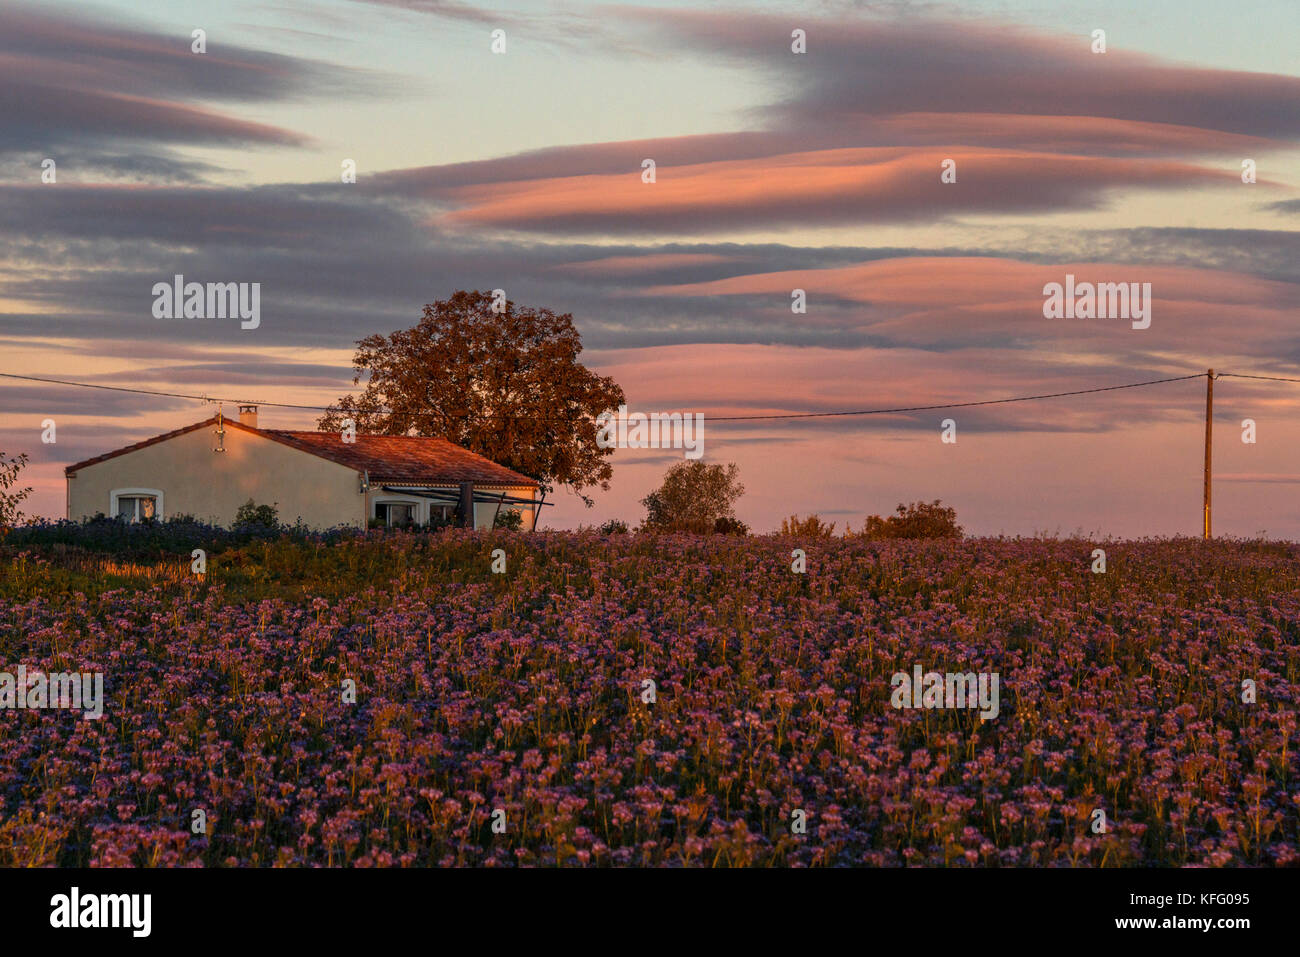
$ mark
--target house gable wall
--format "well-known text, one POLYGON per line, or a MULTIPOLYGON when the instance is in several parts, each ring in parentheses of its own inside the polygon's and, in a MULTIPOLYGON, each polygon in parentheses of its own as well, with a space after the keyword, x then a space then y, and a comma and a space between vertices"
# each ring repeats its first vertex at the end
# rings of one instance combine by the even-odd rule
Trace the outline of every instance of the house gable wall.
POLYGON ((281 521, 292 524, 299 519, 309 527, 326 528, 343 524, 361 526, 365 522, 366 497, 360 491, 358 475, 354 470, 227 423, 224 433, 224 452, 213 452, 219 441, 212 424, 83 467, 68 477, 68 518, 79 520, 110 511, 110 497, 115 488, 154 488, 164 492, 163 518, 186 513, 200 520, 230 526, 238 508, 251 498, 257 504, 276 504, 281 521))

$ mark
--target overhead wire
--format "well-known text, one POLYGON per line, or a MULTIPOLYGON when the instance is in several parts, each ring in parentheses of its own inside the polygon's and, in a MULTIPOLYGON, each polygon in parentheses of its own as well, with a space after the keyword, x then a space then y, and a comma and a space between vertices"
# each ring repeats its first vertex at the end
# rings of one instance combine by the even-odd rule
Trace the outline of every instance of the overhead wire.
MULTIPOLYGON (((762 421, 895 414, 997 405, 1059 398, 1132 389, 1201 378, 1207 373, 1195 373, 1186 375, 1060 392, 914 406, 834 411, 740 415, 715 415, 703 413, 706 421, 762 421)), ((0 372, 0 377, 74 387, 237 405, 244 404, 278 408, 335 413, 392 414, 414 416, 446 416, 448 411, 392 409, 385 407, 374 409, 345 409, 336 404, 326 406, 243 399, 88 383, 65 379, 0 372)), ((1300 382, 1300 379, 1232 373, 1217 373, 1216 378, 1227 376, 1245 378, 1300 382)))

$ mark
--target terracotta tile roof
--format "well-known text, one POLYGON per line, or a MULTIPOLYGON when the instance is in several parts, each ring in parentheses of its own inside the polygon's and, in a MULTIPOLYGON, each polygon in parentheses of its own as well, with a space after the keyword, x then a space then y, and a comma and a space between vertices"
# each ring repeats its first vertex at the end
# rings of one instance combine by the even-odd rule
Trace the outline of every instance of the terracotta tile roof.
POLYGON ((380 482, 401 483, 448 484, 470 481, 480 484, 536 486, 536 481, 442 438, 358 434, 354 443, 343 443, 338 433, 260 430, 264 434, 290 445, 358 470, 367 470, 372 484, 380 482))
MULTIPOLYGON (((343 443, 338 433, 255 429, 226 417, 225 427, 250 432, 359 471, 368 471, 372 484, 382 482, 439 485, 453 485, 463 481, 499 486, 536 486, 536 481, 442 438, 371 435, 357 434, 355 443, 343 443)), ((87 466, 209 426, 216 427, 216 416, 201 422, 68 466, 64 473, 70 475, 87 466)))

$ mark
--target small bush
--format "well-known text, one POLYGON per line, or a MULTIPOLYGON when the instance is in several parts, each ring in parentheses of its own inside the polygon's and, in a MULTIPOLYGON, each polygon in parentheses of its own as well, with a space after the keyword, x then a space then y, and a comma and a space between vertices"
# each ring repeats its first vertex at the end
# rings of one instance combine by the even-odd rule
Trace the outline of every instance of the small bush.
POLYGON ((868 517, 860 534, 869 539, 937 539, 960 538, 964 535, 962 528, 956 524, 955 508, 942 506, 938 499, 931 503, 914 503, 910 505, 898 504, 894 514, 885 519, 875 515, 868 517))
POLYGON ((627 523, 617 519, 612 519, 605 522, 598 527, 598 531, 602 534, 608 535, 619 534, 626 534, 630 531, 627 523))
POLYGON ((248 501, 238 508, 232 527, 257 526, 268 528, 278 528, 280 524, 276 505, 256 505, 251 497, 248 501))
POLYGON ((4 453, 0 453, 0 539, 4 538, 8 530, 22 521, 23 515, 18 506, 32 491, 31 487, 20 488, 10 491, 28 460, 27 453, 20 453, 18 456, 6 459, 4 453))
POLYGON ((832 538, 835 527, 835 523, 824 524, 817 515, 813 514, 801 520, 796 514, 782 520, 780 533, 784 535, 795 536, 802 538, 832 538))
POLYGON ((495 516, 493 527, 499 529, 503 529, 515 531, 521 530, 523 525, 523 520, 521 512, 517 509, 511 509, 499 512, 495 516))
POLYGON ((714 524, 713 531, 716 534, 748 535, 750 531, 749 525, 736 518, 723 516, 716 519, 714 524))

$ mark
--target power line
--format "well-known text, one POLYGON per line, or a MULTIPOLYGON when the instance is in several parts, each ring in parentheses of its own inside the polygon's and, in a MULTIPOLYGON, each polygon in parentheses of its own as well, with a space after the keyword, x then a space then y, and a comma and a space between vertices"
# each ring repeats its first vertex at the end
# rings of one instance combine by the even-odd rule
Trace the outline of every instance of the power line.
POLYGON ((1293 382, 1300 383, 1300 378, 1295 378, 1246 374, 1224 373, 1219 373, 1214 377, 1218 378, 1225 377, 1232 377, 1263 380, 1293 382))
POLYGON ((925 406, 833 412, 739 416, 705 416, 708 421, 744 421, 866 415, 925 411, 1001 404, 1071 396, 1135 388, 1165 383, 1201 378, 1204 373, 1120 385, 1056 393, 925 406))
MULTIPOLYGON (((1138 388, 1202 378, 1206 373, 1191 374, 1110 386, 1043 394, 920 406, 822 412, 722 416, 704 415, 707 421, 764 421, 904 413, 985 406, 1067 397, 1138 388)), ((155 396, 235 404, 255 404, 261 406, 321 412, 387 414, 435 416, 448 414, 434 411, 395 411, 387 408, 373 409, 343 409, 338 406, 325 406, 249 400, 95 384, 63 379, 0 372, 0 377, 67 386, 155 396)), ((1227 377, 1290 382, 1300 382, 1300 378, 1225 373, 1216 373, 1216 378, 1227 377)))
POLYGON ((0 373, 2 377, 77 387, 138 394, 189 399, 208 402, 219 402, 235 404, 254 404, 287 408, 327 411, 328 407, 268 402, 259 402, 255 403, 245 399, 236 399, 142 389, 112 386, 43 377, 29 376, 7 373, 0 373))

